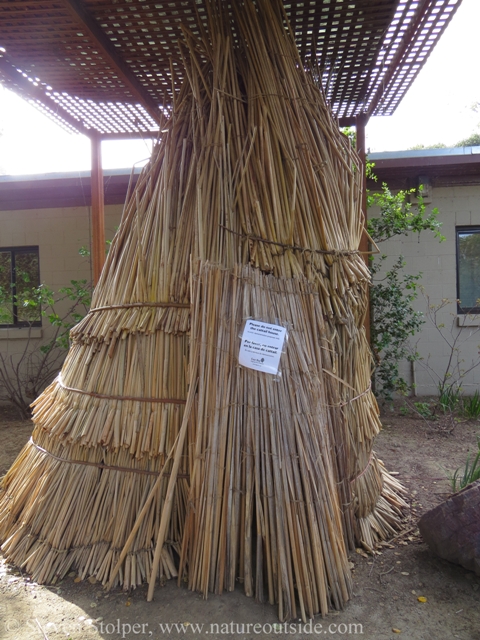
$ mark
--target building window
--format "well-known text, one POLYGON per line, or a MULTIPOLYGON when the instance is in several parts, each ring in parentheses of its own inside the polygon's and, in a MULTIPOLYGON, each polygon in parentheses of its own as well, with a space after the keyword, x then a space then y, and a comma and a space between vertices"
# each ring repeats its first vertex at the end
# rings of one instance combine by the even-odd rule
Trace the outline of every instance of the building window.
POLYGON ((34 291, 40 284, 38 247, 12 247, 7 248, 0 248, 0 327, 18 327, 41 326, 41 311, 34 295, 34 291))
POLYGON ((480 227, 457 227, 456 231, 457 247, 457 287, 458 313, 462 314, 473 313, 480 313, 480 227))

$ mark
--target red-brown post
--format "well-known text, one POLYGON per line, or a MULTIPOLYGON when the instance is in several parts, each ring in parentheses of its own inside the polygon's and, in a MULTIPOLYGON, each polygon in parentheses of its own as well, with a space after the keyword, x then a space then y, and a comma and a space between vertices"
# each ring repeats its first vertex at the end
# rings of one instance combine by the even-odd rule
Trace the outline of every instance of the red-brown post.
MULTIPOLYGON (((356 144, 357 150, 363 165, 363 178, 362 201, 362 208, 365 229, 367 222, 367 206, 366 183, 366 148, 365 129, 368 118, 366 115, 361 114, 356 117, 356 144)), ((368 262, 369 241, 366 233, 364 231, 360 242, 359 251, 364 252, 365 260, 368 262)), ((370 343, 370 307, 368 304, 364 324, 367 337, 370 343)))
POLYGON ((92 210, 92 250, 93 280, 94 286, 98 282, 105 260, 105 229, 104 206, 104 196, 103 175, 101 155, 101 138, 96 135, 92 135, 91 140, 92 159, 91 166, 91 188, 92 210))

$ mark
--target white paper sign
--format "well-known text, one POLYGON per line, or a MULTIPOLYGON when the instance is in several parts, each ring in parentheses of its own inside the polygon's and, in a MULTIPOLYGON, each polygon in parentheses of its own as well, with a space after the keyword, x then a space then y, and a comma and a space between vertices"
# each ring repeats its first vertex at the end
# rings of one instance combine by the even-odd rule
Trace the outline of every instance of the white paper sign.
POLYGON ((280 359, 286 335, 286 328, 281 326, 254 320, 247 320, 242 336, 239 357, 239 364, 243 366, 275 375, 278 374, 280 359))

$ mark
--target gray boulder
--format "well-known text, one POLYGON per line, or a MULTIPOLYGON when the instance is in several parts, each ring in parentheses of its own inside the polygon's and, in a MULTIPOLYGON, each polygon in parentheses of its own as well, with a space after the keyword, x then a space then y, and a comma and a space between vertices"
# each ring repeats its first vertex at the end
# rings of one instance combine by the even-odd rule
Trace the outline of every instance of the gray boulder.
POLYGON ((480 479, 452 496, 440 505, 424 514, 419 522, 419 529, 422 536, 433 552, 442 558, 459 565, 474 572, 480 577, 480 479))

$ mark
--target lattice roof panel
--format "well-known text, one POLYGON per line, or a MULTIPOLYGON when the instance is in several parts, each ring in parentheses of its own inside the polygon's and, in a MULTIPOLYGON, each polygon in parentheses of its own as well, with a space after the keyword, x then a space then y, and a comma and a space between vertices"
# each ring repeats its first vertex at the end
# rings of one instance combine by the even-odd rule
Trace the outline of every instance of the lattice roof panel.
MULTIPOLYGON (((105 137, 154 133, 158 131, 159 112, 171 102, 172 86, 182 80, 181 65, 177 42, 181 34, 180 24, 185 24, 195 33, 206 9, 202 0, 0 0, 0 82, 33 102, 65 127, 105 137)), ((317 71, 333 110, 339 118, 350 118, 363 113, 369 115, 391 115, 413 81, 462 0, 305 0, 301 2, 284 1, 302 58, 317 71)))

